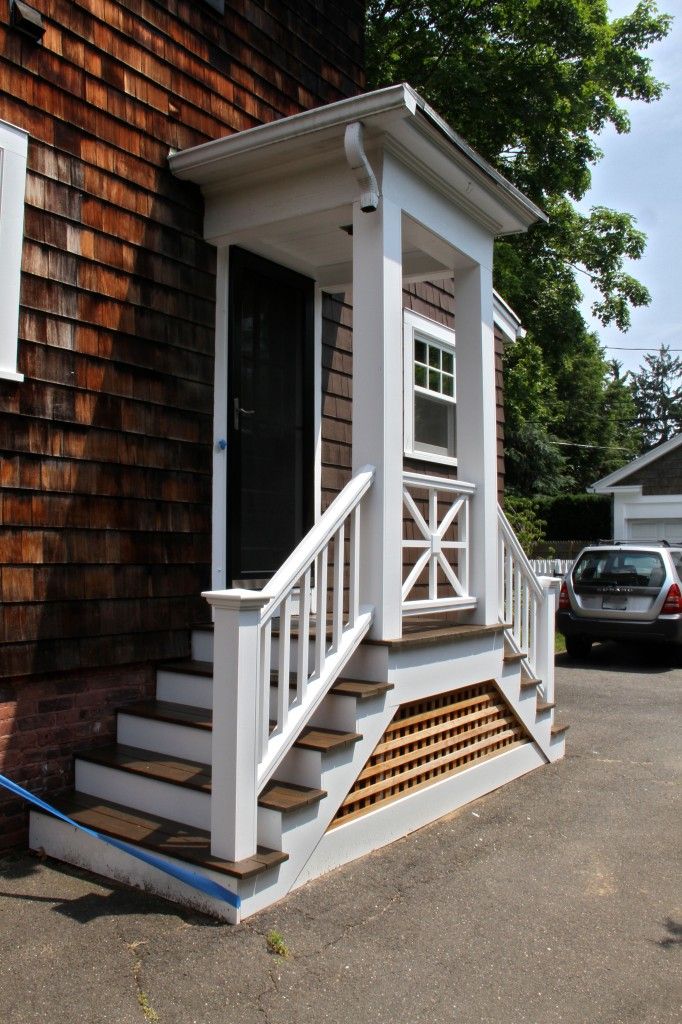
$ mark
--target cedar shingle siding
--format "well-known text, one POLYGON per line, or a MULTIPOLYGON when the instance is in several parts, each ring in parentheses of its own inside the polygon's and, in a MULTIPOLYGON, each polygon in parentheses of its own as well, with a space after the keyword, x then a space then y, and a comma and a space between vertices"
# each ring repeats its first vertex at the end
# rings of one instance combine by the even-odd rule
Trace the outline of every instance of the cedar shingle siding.
POLYGON ((644 467, 619 480, 618 486, 642 486, 642 495, 665 495, 682 494, 682 445, 672 451, 659 457, 644 467))
POLYGON ((9 2, 0 3, 1 118, 30 132, 21 301, 19 368, 27 377, 23 384, 0 383, 3 535, 2 602, 3 676, 122 663, 183 653, 188 623, 205 612, 199 593, 209 582, 214 299, 214 251, 202 239, 202 203, 197 189, 174 178, 166 167, 169 147, 181 148, 356 93, 362 89, 362 4, 293 0, 289 3, 230 1, 223 16, 199 1, 32 0, 47 24, 43 46, 33 46, 9 27, 9 2))
MULTIPOLYGON (((47 25, 42 45, 34 46, 9 26, 9 0, 0 0, 0 118, 29 132, 18 364, 24 383, 0 380, 1 550, 0 769, 40 793, 68 785, 72 752, 113 737, 114 706, 152 692, 151 660, 187 654, 188 626, 207 612, 199 593, 209 585, 215 251, 202 240, 203 205, 198 189, 174 178, 166 166, 169 152, 355 94, 363 90, 363 3, 328 0, 230 0, 223 15, 198 0, 30 0, 47 25)), ((336 488, 349 461, 344 439, 334 440, 332 423, 349 416, 347 356, 341 350, 328 356, 334 365, 326 427, 326 456, 334 466, 327 485, 336 488)), ((21 839, 24 809, 0 796, 0 847, 21 839)), ((338 335, 347 349, 350 345, 346 311, 338 335)))

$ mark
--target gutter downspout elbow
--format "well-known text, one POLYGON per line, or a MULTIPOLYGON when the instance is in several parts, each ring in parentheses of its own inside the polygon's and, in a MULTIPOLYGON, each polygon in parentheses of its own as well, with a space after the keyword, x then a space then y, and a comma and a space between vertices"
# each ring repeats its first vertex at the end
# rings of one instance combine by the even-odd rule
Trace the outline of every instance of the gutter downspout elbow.
POLYGON ((376 177, 369 162, 363 146, 363 126, 360 121, 350 122, 346 127, 344 138, 344 147, 348 164, 355 174, 356 178, 361 189, 360 200, 360 207, 363 212, 372 212, 376 210, 380 199, 376 177))

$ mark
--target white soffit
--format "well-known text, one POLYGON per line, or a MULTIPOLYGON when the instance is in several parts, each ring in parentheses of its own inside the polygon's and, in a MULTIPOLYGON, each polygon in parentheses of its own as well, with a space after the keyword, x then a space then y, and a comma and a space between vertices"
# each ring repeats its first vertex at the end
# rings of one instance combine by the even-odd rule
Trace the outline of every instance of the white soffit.
POLYGON ((346 168, 343 142, 346 125, 356 121, 362 122, 367 153, 383 148, 393 153, 429 184, 456 202, 460 201, 493 228, 495 235, 525 231, 534 222, 547 220, 546 215, 481 157, 435 113, 409 85, 401 84, 317 108, 227 136, 169 156, 170 167, 176 176, 200 184, 207 195, 237 188, 240 181, 255 181, 274 174, 279 180, 297 170, 333 161, 346 168))

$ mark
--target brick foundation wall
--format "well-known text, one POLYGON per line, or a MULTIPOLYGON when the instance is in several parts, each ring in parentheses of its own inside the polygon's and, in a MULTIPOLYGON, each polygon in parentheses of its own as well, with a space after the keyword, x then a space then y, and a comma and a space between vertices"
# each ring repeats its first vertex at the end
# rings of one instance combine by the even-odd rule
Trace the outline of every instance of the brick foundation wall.
MULTIPOLYGON (((5 775, 47 801, 73 785, 74 753, 112 742, 115 737, 116 709, 129 702, 153 697, 155 674, 152 665, 135 665, 117 669, 92 670, 0 682, 0 762, 5 775)), ((0 788, 0 851, 25 842, 27 837, 28 807, 22 802, 0 788)))

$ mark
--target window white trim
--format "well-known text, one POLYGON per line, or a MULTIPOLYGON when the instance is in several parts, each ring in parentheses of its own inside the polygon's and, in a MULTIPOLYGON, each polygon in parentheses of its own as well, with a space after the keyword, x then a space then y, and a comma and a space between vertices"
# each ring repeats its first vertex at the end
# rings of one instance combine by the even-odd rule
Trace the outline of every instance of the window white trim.
MULTIPOLYGON (((405 308, 404 318, 404 455, 445 466, 457 466, 457 457, 433 452, 415 446, 414 402, 415 388, 420 393, 428 394, 429 392, 416 387, 414 377, 415 355, 415 340, 433 341, 440 348, 452 351, 454 367, 454 393, 451 400, 456 405, 457 376, 455 344, 455 332, 439 323, 405 308)), ((443 395, 444 402, 449 400, 443 395)))
POLYGON ((0 378, 21 382, 24 376, 17 371, 18 326, 25 190, 28 137, 27 133, 0 120, 0 378))

